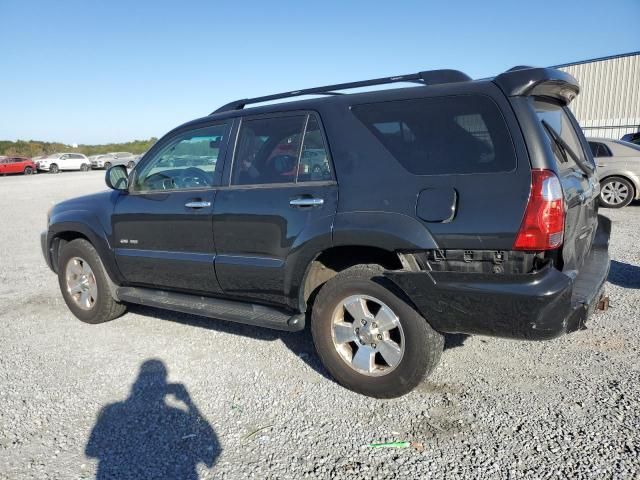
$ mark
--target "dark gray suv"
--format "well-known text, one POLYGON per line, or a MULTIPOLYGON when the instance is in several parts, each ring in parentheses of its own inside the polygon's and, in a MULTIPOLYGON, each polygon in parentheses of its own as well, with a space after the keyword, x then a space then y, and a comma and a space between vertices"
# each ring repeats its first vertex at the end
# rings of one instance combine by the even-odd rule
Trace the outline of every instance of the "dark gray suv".
POLYGON ((120 165, 106 171, 108 191, 60 203, 52 209, 41 241, 46 261, 57 275, 63 297, 73 313, 84 322, 101 323, 123 314, 130 302, 288 331, 300 331, 309 323, 319 357, 333 377, 347 388, 376 397, 394 397, 408 392, 436 367, 444 346, 444 333, 480 334, 532 340, 549 339, 581 328, 600 301, 609 266, 608 247, 610 223, 597 214, 598 183, 590 149, 567 106, 580 90, 574 78, 558 70, 520 67, 488 79, 474 81, 459 71, 442 70, 321 87, 232 102, 207 116, 177 127, 154 145, 130 174, 120 165), (415 86, 344 95, 349 88, 411 82, 415 86), (314 94, 323 98, 277 103, 250 109, 247 105, 314 94))

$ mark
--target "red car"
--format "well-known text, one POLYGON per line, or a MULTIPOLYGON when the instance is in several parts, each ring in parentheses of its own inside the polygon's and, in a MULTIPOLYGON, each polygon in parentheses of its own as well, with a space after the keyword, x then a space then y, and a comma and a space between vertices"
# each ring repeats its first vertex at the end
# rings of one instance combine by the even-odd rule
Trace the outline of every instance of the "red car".
POLYGON ((11 174, 22 174, 29 175, 37 172, 37 166, 31 159, 22 157, 8 157, 0 159, 0 175, 11 174))

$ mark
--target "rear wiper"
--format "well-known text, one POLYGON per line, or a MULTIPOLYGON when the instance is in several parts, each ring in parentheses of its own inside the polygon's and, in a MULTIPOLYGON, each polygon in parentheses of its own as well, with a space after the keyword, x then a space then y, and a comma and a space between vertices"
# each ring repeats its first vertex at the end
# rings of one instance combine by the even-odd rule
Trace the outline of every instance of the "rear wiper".
POLYGON ((561 150, 564 155, 566 161, 566 155, 568 154, 585 174, 589 176, 594 173, 594 169, 580 158, 573 150, 561 137, 555 129, 544 119, 540 121, 544 127, 547 131, 550 136, 561 150))

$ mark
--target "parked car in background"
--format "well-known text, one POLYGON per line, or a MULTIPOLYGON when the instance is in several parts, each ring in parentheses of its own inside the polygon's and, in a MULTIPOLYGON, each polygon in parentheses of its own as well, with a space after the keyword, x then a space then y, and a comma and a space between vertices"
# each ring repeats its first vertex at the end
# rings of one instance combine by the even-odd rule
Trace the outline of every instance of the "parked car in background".
POLYGON ((51 173, 57 173, 61 171, 74 171, 72 170, 89 171, 91 168, 91 163, 85 155, 77 153, 55 153, 39 160, 37 164, 38 170, 47 171, 51 173))
POLYGON ((609 208, 622 208, 635 199, 640 199, 640 145, 618 140, 598 138, 587 138, 588 142, 597 166, 598 178, 601 186, 600 199, 602 205, 609 208))
POLYGON ((621 138, 621 140, 635 144, 640 145, 640 131, 638 131, 638 132, 626 134, 621 138))
POLYGON ((37 166, 31 159, 23 157, 5 157, 0 160, 0 175, 13 174, 22 174, 29 175, 37 172, 37 166))
POLYGON ((128 152, 114 152, 100 155, 96 155, 89 157, 93 168, 103 169, 107 169, 115 165, 123 165, 130 169, 136 165, 140 157, 128 152))
POLYGON ((93 155, 88 157, 91 163, 92 168, 95 169, 99 169, 104 168, 104 163, 107 159, 111 159, 111 156, 108 154, 99 154, 97 155, 93 155))

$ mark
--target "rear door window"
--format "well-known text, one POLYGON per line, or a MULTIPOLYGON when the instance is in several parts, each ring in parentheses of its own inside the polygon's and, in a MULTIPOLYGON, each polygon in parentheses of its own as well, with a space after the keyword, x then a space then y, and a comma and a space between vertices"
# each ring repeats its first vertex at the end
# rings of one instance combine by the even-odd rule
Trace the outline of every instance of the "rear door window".
POLYGON ((417 175, 438 175, 509 172, 516 168, 516 156, 507 125, 497 105, 490 98, 483 96, 462 95, 456 96, 404 100, 352 106, 352 110, 355 115, 396 159, 410 172, 417 175))
POLYGON ((314 114, 304 114, 242 120, 234 156, 231 183, 233 185, 284 184, 302 182, 324 181, 333 179, 328 152, 319 122, 314 114))
POLYGON ((306 119, 306 115, 297 115, 271 118, 250 119, 242 121, 233 163, 232 184, 237 185, 246 185, 288 183, 294 183, 296 179, 296 170, 300 153, 300 148, 306 119))
POLYGON ((305 132, 300 163, 298 170, 298 182, 319 181, 332 180, 331 164, 326 146, 325 147, 324 138, 319 123, 315 115, 310 115, 305 132))

